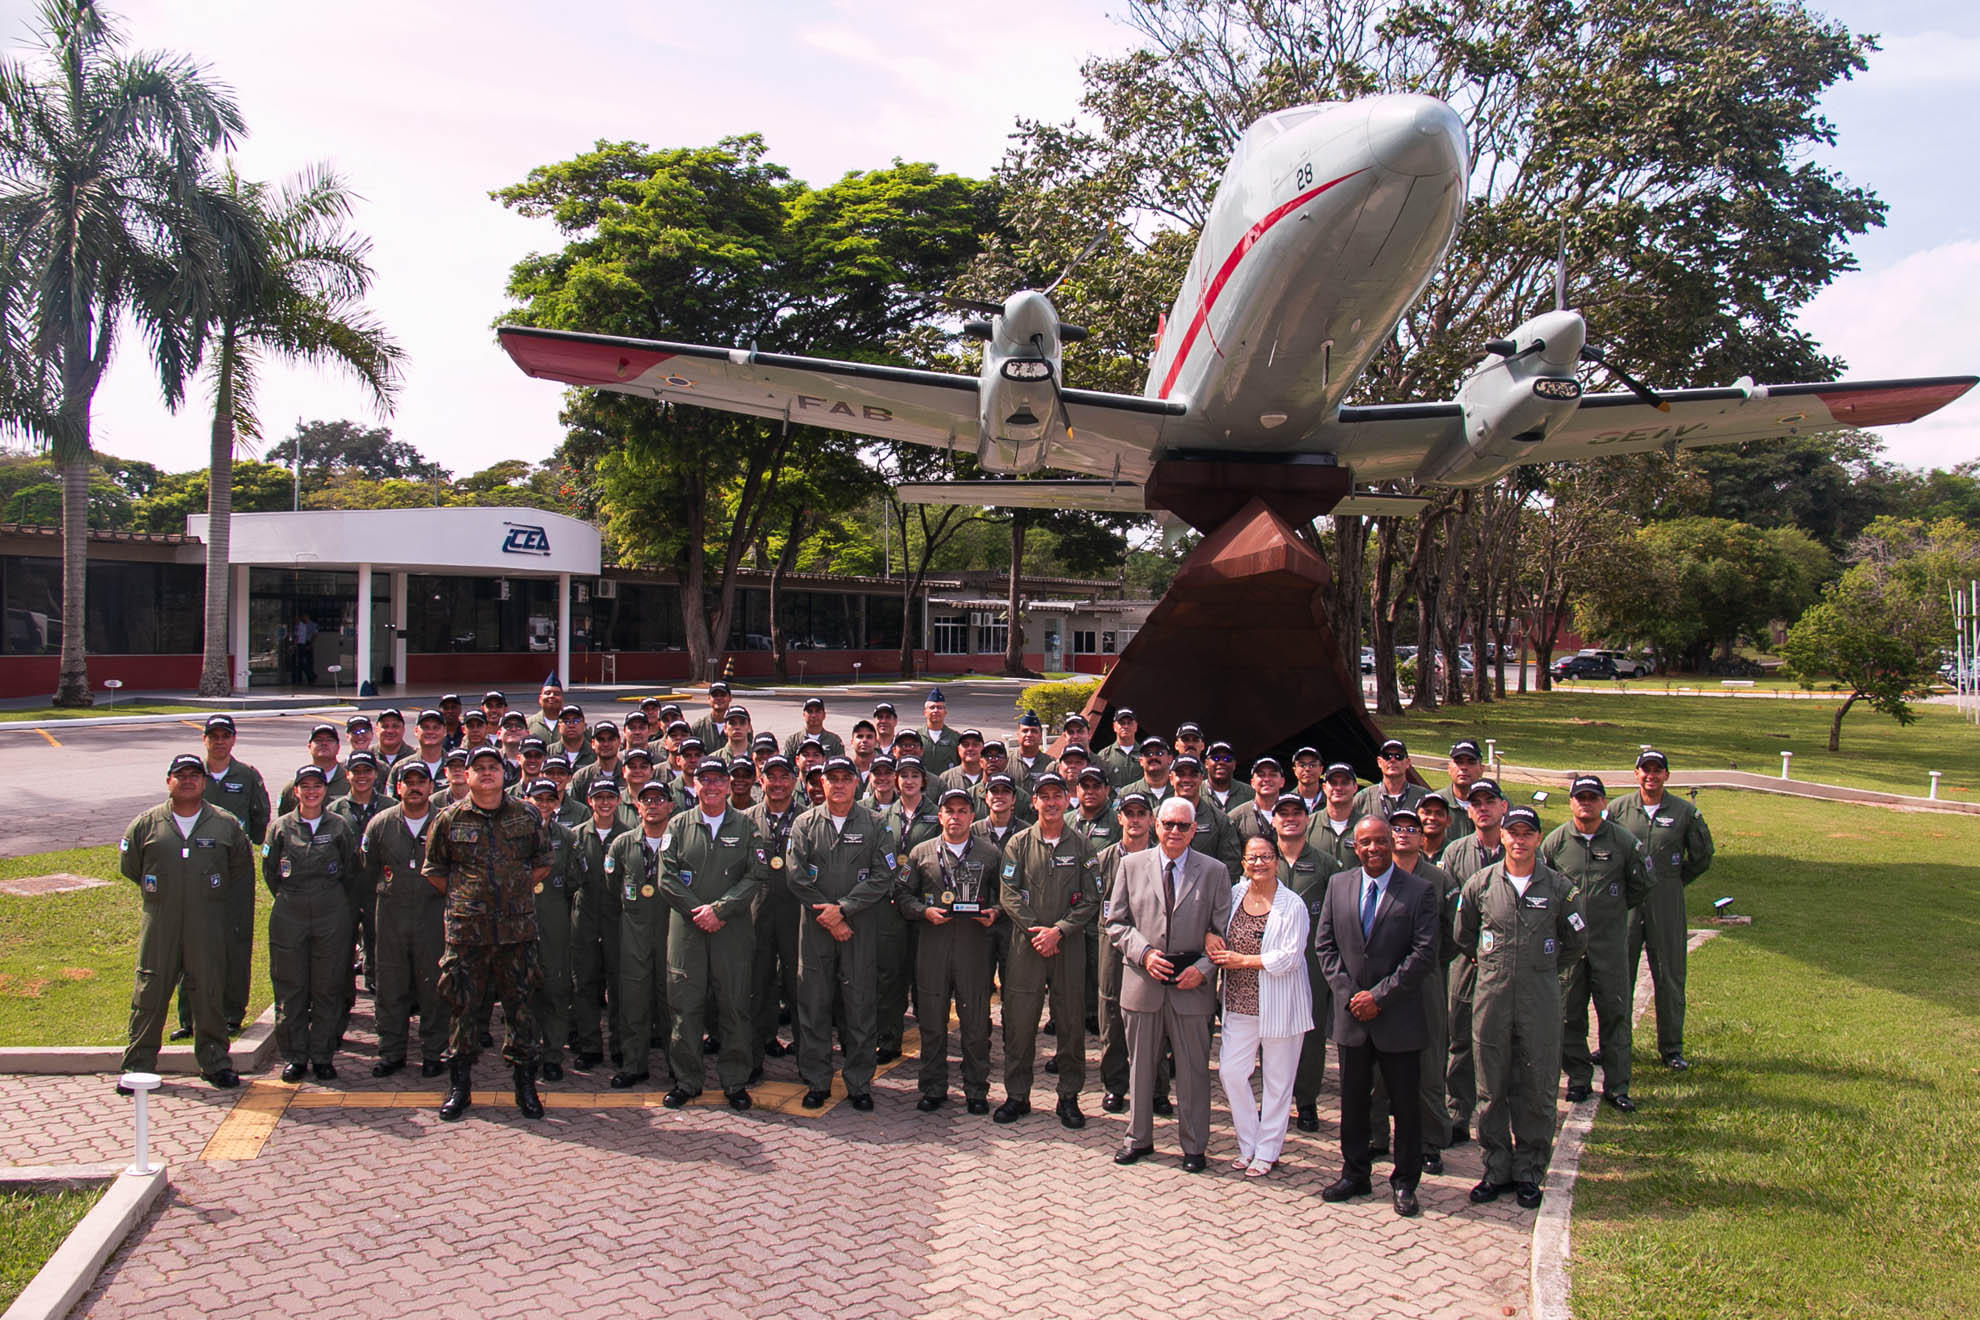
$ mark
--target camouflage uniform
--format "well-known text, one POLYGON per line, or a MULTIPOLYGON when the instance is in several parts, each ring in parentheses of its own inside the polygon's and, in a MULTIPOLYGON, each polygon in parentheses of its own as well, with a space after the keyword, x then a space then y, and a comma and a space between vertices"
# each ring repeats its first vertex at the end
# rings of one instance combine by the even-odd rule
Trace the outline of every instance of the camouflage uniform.
POLYGON ((480 808, 471 798, 440 808, 430 828, 423 874, 445 885, 444 945, 438 985, 452 1012, 448 1059, 471 1063, 480 1053, 477 1006, 487 997, 501 1000, 507 1025, 504 1056, 515 1067, 533 1067, 539 1042, 533 997, 540 985, 534 886, 553 859, 548 831, 532 807, 505 797, 492 809, 480 808))

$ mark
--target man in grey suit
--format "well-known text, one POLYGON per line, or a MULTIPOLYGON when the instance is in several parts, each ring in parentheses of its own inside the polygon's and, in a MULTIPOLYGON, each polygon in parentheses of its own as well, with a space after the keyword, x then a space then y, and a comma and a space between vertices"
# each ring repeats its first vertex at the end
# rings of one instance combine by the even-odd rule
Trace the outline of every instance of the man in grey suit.
MULTIPOLYGON (((1324 1201, 1338 1202, 1370 1194, 1370 1138, 1373 1083, 1378 1069, 1391 1097, 1415 1097, 1419 1088, 1419 1054, 1429 1038, 1420 993, 1437 956, 1440 898, 1429 882, 1394 866, 1391 827, 1371 816, 1356 825, 1353 844, 1360 866, 1332 876, 1313 937, 1320 967, 1334 997, 1334 1031, 1340 1063, 1342 1174, 1321 1192, 1324 1201)), ((1419 1106, 1407 1102, 1395 1104, 1394 1166, 1389 1181, 1396 1214, 1410 1218, 1420 1213, 1415 1191, 1421 1174, 1422 1113, 1419 1106)))
POLYGON ((1152 1127, 1157 1065, 1166 1044, 1173 1051, 1179 1132, 1185 1172, 1205 1169, 1210 1107, 1209 1052, 1212 1016, 1218 1003, 1210 952, 1221 948, 1230 913, 1231 878, 1224 863, 1189 848, 1195 832, 1195 807, 1185 799, 1170 797, 1157 812, 1158 846, 1122 858, 1105 914, 1108 937, 1122 954, 1123 980, 1120 995, 1130 1059, 1130 1120, 1127 1144, 1113 1157, 1117 1164, 1130 1164, 1153 1152, 1152 1127))

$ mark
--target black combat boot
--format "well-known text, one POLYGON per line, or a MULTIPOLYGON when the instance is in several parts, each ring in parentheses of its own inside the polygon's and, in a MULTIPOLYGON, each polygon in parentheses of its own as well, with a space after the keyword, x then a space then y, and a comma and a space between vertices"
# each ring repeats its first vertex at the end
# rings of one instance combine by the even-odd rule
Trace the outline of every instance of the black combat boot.
POLYGON ((531 1119, 541 1119, 544 1114, 544 1108, 535 1086, 535 1064, 516 1064, 513 1070, 517 1107, 524 1117, 531 1119))
POLYGON ((461 1118, 472 1103, 471 1088, 472 1060, 453 1059, 449 1061, 450 1089, 439 1110, 442 1121, 455 1121, 461 1118))

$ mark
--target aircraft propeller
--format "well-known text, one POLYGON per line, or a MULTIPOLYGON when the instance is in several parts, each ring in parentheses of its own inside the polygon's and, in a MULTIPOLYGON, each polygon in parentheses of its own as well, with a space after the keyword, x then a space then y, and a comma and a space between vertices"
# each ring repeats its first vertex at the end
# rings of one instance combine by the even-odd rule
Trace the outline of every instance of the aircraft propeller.
MULTIPOLYGON (((977 313, 980 319, 973 318, 964 322, 962 329, 966 337, 988 341, 994 333, 994 319, 1004 313, 1004 304, 986 300, 955 296, 938 292, 922 292, 912 296, 957 310, 977 313)), ((1046 285, 1037 292, 1048 297, 1077 269, 1087 261, 1114 230, 1111 225, 1094 236, 1082 250, 1046 285)), ((1057 325, 1058 337, 1062 343, 1082 342, 1090 336, 1084 327, 1058 320, 1057 325)))

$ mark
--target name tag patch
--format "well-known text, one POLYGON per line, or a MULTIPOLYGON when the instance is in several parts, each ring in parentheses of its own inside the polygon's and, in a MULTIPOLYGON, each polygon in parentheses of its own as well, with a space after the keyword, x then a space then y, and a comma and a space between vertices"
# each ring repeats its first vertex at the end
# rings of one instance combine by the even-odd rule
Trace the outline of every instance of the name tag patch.
POLYGON ((1522 905, 1527 909, 1544 910, 1549 907, 1549 898, 1545 895, 1537 895, 1530 894, 1523 896, 1522 905))

